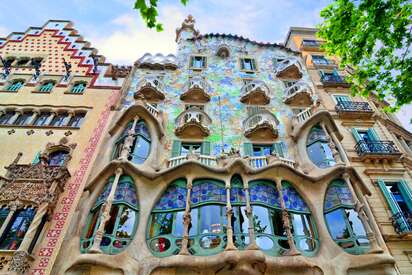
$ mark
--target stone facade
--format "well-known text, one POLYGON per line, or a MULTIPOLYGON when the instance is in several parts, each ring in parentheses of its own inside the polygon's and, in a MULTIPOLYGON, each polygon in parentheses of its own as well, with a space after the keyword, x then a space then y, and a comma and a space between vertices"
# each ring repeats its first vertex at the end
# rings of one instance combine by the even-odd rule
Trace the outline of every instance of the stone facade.
MULTIPOLYGON (((27 107, 86 110, 87 114, 80 128, 22 125, 2 125, 4 141, 14 151, 2 156, 6 169, 0 199, 11 209, 16 202, 23 202, 37 211, 19 249, 3 251, 0 268, 18 273, 41 274, 406 274, 412 273, 409 213, 412 213, 411 172, 412 134, 400 126, 399 121, 381 111, 382 104, 372 98, 351 97, 348 85, 341 77, 351 71, 338 69, 336 59, 323 57, 315 29, 291 28, 284 45, 260 43, 231 34, 201 34, 195 27, 195 20, 190 15, 176 31, 177 55, 146 54, 129 69, 96 62, 96 55, 90 56, 89 69, 82 71, 82 63, 71 68, 88 82, 87 90, 80 95, 67 94, 67 85, 58 84, 52 92, 45 95, 22 90, 4 97, 4 109, 12 107, 23 110, 27 107), (50 165, 55 147, 71 155, 57 169, 50 165), (17 162, 30 163, 37 150, 44 150, 38 160, 29 165, 22 165, 17 162), (32 141, 23 150, 14 137, 32 141), (17 187, 30 193, 15 192, 17 187), (44 133, 47 139, 35 139, 44 133), (36 193, 52 195, 44 198, 36 193), (51 217, 42 223, 42 216, 51 217), (26 182, 32 186, 28 192, 26 182)), ((71 27, 70 22, 51 21, 32 37, 50 39, 71 27)), ((10 49, 2 53, 1 49, 18 42, 12 34, 0 49, 0 55, 11 56, 10 49)), ((63 77, 67 72, 64 63, 56 66, 63 77)), ((14 79, 17 68, 5 79, 14 79)), ((11 231, 3 225, 0 232, 11 231)), ((88 59, 76 59, 70 58, 81 63, 88 59)))

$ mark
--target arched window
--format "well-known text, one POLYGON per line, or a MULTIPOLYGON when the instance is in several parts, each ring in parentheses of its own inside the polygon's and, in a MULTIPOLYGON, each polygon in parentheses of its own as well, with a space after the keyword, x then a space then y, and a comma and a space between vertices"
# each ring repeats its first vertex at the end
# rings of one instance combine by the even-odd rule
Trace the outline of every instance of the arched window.
MULTIPOLYGON (((138 222, 138 209, 137 192, 133 180, 130 176, 124 175, 120 177, 114 196, 110 211, 110 218, 105 224, 103 237, 99 248, 106 254, 117 254, 126 248, 131 241, 135 233, 138 222)), ((81 251, 84 253, 88 251, 93 244, 94 238, 102 217, 103 205, 106 201, 108 197, 115 177, 112 176, 97 199, 89 214, 87 225, 84 233, 81 239, 81 251)))
POLYGON ((369 242, 366 235, 366 232, 355 208, 354 201, 347 185, 343 180, 339 179, 333 181, 327 189, 324 205, 324 213, 329 232, 335 242, 347 252, 351 254, 361 254, 366 252, 369 248, 369 242))
MULTIPOLYGON (((285 231, 282 215, 279 193, 274 182, 262 180, 251 181, 249 186, 250 192, 250 200, 253 211, 253 219, 256 242, 259 247, 268 254, 272 256, 277 256, 282 255, 290 249, 286 229, 285 231)), ((284 182, 282 186, 283 198, 285 202, 285 207, 288 212, 290 217, 291 229, 296 246, 304 255, 311 255, 316 247, 316 239, 314 223, 311 218, 310 211, 306 204, 297 192, 288 182, 284 182)))
MULTIPOLYGON (((151 140, 149 130, 146 124, 143 120, 137 121, 134 131, 134 140, 129 154, 128 159, 129 160, 136 164, 142 164, 147 158, 150 152, 151 144, 151 140)), ((119 158, 121 151, 122 147, 128 134, 128 131, 133 127, 133 121, 130 121, 119 137, 115 143, 113 154, 113 159, 119 158)))
POLYGON ((321 168, 325 168, 333 166, 336 164, 333 154, 332 150, 329 145, 329 138, 327 134, 319 124, 317 124, 310 130, 307 141, 307 152, 311 161, 317 166, 321 168))
POLYGON ((233 211, 233 215, 231 219, 231 223, 233 230, 233 243, 240 249, 244 249, 250 242, 248 229, 249 225, 249 221, 246 210, 246 198, 244 190, 243 182, 240 176, 234 175, 231 180, 230 199, 233 211))
POLYGON ((68 152, 62 150, 58 150, 49 154, 48 163, 51 166, 62 166, 68 156, 68 152))
POLYGON ((148 236, 147 242, 150 249, 155 255, 163 257, 177 254, 180 250, 182 238, 184 230, 183 219, 184 212, 186 205, 187 190, 186 189, 186 181, 181 178, 170 185, 156 204, 149 219, 148 236))
POLYGON ((285 181, 282 184, 282 192, 285 205, 290 217, 292 232, 294 240, 296 246, 302 253, 306 255, 310 255, 316 249, 318 241, 317 238, 317 233, 315 229, 315 224, 311 216, 310 210, 305 202, 293 186, 289 182, 285 181))
POLYGON ((0 249, 5 250, 17 250, 22 242, 27 231, 34 217, 35 213, 35 208, 28 207, 23 209, 18 209, 12 217, 9 223, 0 239, 0 249))
MULTIPOLYGON (((209 180, 194 180, 190 198, 191 213, 191 223, 189 226, 189 243, 188 247, 191 254, 196 255, 211 255, 223 251, 226 244, 226 194, 224 185, 221 181, 209 180)), ((184 231, 183 224, 183 218, 187 191, 185 181, 179 180, 171 185, 166 191, 154 208, 150 219, 148 231, 148 245, 151 251, 157 256, 167 256, 175 254, 179 252, 184 231)))

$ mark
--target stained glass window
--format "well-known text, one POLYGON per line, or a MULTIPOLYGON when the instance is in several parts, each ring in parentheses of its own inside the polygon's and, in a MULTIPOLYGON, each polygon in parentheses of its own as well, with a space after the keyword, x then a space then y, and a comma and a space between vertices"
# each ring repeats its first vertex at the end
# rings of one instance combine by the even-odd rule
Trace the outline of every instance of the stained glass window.
POLYGON ((171 185, 170 185, 154 207, 154 210, 165 211, 163 210, 184 209, 186 205, 187 188, 183 185, 173 184, 171 185))
POLYGON ((193 183, 193 186, 190 199, 192 207, 193 206, 203 203, 210 202, 214 202, 226 204, 226 192, 224 186, 215 181, 211 180, 204 180, 193 183))
POLYGON ((256 182, 252 182, 249 186, 250 198, 251 203, 260 203, 265 204, 271 207, 275 207, 280 208, 279 195, 279 194, 275 187, 275 183, 271 182, 257 181, 256 182))
POLYGON ((289 210, 296 211, 306 212, 309 213, 309 209, 304 201, 294 188, 289 184, 283 184, 282 187, 282 191, 283 197, 285 204, 285 208, 289 210))
POLYGON ((51 166, 61 166, 63 165, 65 161, 68 156, 68 152, 64 151, 56 151, 51 153, 50 152, 49 157, 48 164, 51 166))
POLYGON ((333 240, 347 252, 351 254, 361 254, 366 252, 369 248, 369 241, 362 223, 357 213, 354 208, 354 201, 351 193, 345 181, 340 179, 338 180, 334 180, 330 185, 327 190, 324 203, 324 207, 325 219, 331 236, 333 240))
MULTIPOLYGON (((126 175, 122 175, 119 179, 115 192, 110 211, 110 218, 105 224, 103 237, 100 245, 100 249, 107 254, 116 254, 122 251, 130 242, 135 232, 138 220, 138 205, 136 188, 132 178, 126 175)), ((102 205, 107 199, 110 193, 111 188, 114 181, 114 176, 112 176, 107 183, 98 197, 88 219, 88 225, 81 241, 81 246, 82 252, 87 252, 93 244, 97 228, 101 221, 102 210, 102 205)))

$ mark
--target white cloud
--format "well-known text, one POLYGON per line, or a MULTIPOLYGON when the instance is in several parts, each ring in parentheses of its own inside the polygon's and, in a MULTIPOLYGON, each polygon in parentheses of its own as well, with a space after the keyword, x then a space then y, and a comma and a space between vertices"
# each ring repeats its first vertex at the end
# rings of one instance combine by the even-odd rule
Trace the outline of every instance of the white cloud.
POLYGON ((6 27, 2 26, 0 26, 0 37, 6 37, 10 33, 6 27))
POLYGON ((412 104, 408 104, 410 105, 403 106, 396 114, 396 115, 399 119, 404 127, 409 131, 412 132, 412 126, 411 122, 412 116, 412 104))
POLYGON ((148 29, 143 23, 141 19, 137 13, 130 13, 122 15, 113 20, 112 23, 116 28, 108 37, 90 37, 92 44, 99 48, 99 53, 107 57, 109 62, 126 64, 130 64, 142 56, 145 52, 157 53, 159 52, 164 54, 175 53, 176 49, 175 38, 175 28, 180 25, 185 15, 177 8, 173 6, 163 6, 159 20, 164 26, 164 32, 159 32, 148 29), (166 14, 168 16, 161 16, 166 14))

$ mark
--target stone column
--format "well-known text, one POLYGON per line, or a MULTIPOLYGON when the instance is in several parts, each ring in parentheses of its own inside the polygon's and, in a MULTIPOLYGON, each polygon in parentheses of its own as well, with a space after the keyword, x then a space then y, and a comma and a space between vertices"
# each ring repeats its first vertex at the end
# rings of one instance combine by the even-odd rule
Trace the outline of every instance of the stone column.
POLYGON ((139 118, 140 117, 136 116, 133 121, 133 123, 131 129, 128 131, 127 136, 124 141, 123 144, 122 148, 119 155, 119 159, 125 161, 127 161, 128 160, 131 149, 132 146, 135 139, 135 128, 139 118))
POLYGON ((282 179, 283 178, 279 177, 275 179, 276 181, 276 187, 278 191, 280 204, 282 209, 282 217, 283 225, 286 231, 288 242, 290 248, 287 254, 287 255, 292 256, 299 255, 301 254, 297 249, 294 242, 293 237, 293 235, 291 231, 291 227, 289 214, 285 206, 285 203, 283 197, 282 183, 282 179))
POLYGON ((328 142, 332 152, 334 158, 337 163, 343 163, 341 154, 337 148, 337 144, 333 138, 331 138, 331 135, 332 131, 329 131, 324 122, 321 122, 320 124, 323 130, 328 137, 328 142))
POLYGON ((50 125, 50 124, 54 118, 57 114, 57 112, 55 111, 51 111, 50 114, 51 114, 48 119, 47 119, 43 125, 48 126, 46 125, 50 125))
POLYGON ((236 246, 234 245, 233 238, 233 229, 231 221, 232 221, 233 211, 230 200, 230 198, 231 184, 230 179, 227 179, 225 183, 226 195, 226 205, 227 225, 227 242, 225 250, 236 250, 236 246))
POLYGON ((16 201, 12 201, 8 204, 9 210, 9 212, 7 216, 0 229, 0 236, 2 236, 10 221, 17 210, 17 209, 22 207, 24 205, 18 200, 14 200, 16 201))
POLYGON ((70 111, 69 110, 68 115, 65 119, 66 120, 63 124, 64 126, 68 126, 68 125, 71 120, 75 115, 75 112, 74 111, 70 111))
POLYGON ((33 113, 32 117, 30 118, 27 124, 28 125, 33 125, 33 124, 35 121, 37 117, 40 113, 40 111, 34 110, 33 113))
POLYGON ((370 253, 380 253, 384 251, 378 246, 375 234, 372 230, 369 220, 365 212, 364 205, 360 202, 356 193, 350 180, 350 176, 346 171, 343 175, 343 177, 349 189, 354 200, 355 206, 355 208, 364 227, 367 235, 367 237, 371 245, 371 248, 370 253))
POLYGON ((190 204, 190 200, 192 187, 192 178, 188 178, 187 181, 187 187, 186 204, 183 218, 184 222, 184 229, 182 242, 182 246, 179 254, 182 255, 188 255, 190 254, 188 250, 189 238, 189 226, 191 222, 190 204))
POLYGON ((249 190, 248 181, 243 181, 244 190, 246 199, 246 213, 248 217, 249 223, 248 231, 249 235, 250 244, 248 245, 247 249, 253 250, 257 250, 259 249, 256 243, 255 236, 254 228, 253 215, 252 206, 251 208, 249 190))
POLYGON ((10 118, 7 124, 10 125, 14 124, 18 117, 24 113, 20 110, 16 110, 14 115, 10 118))
POLYGON ((89 253, 101 253, 100 244, 102 240, 104 232, 104 228, 106 224, 110 219, 110 213, 112 204, 117 187, 120 177, 123 173, 123 169, 119 167, 118 167, 115 174, 115 178, 111 186, 110 192, 107 198, 106 202, 103 203, 102 207, 102 211, 100 219, 100 222, 96 231, 93 244, 89 251, 89 253))

